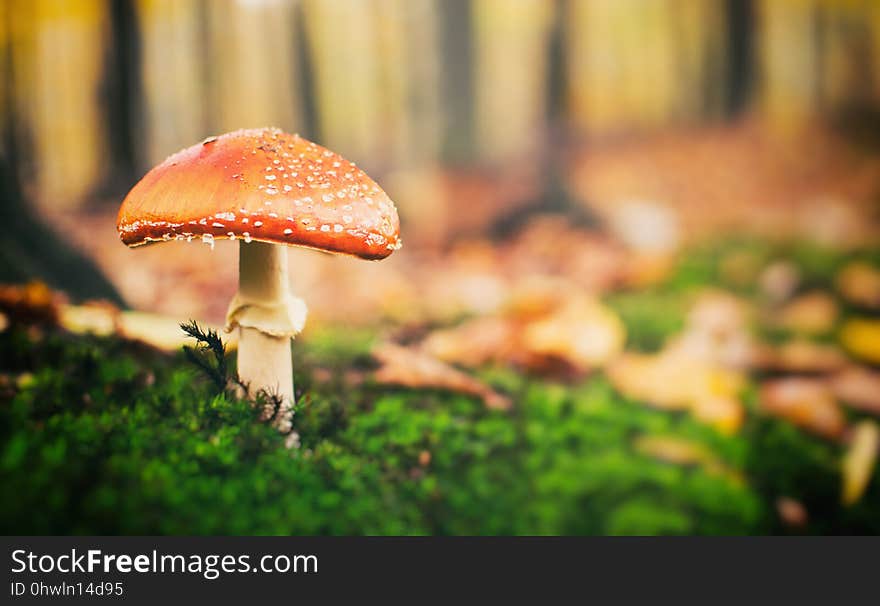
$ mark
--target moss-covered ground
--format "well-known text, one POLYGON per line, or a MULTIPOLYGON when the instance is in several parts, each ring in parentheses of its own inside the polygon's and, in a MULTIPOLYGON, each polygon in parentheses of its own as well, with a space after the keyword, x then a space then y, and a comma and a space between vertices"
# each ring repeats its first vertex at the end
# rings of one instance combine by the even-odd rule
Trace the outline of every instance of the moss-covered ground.
MULTIPOLYGON (((395 388, 371 383, 369 369, 370 332, 316 330, 295 344, 299 448, 292 448, 245 403, 223 393, 181 354, 170 356, 115 338, 73 336, 57 329, 11 326, 0 334, 3 380, 0 386, 0 529, 2 533, 355 534, 731 534, 791 532, 779 521, 775 504, 780 495, 799 499, 810 513, 806 533, 874 533, 880 531, 880 483, 876 475, 859 503, 845 509, 840 503, 840 446, 808 435, 784 421, 753 412, 737 434, 723 435, 683 414, 655 410, 620 396, 600 373, 573 384, 528 377, 510 368, 483 368, 481 377, 513 398, 512 411, 490 411, 473 398, 444 392, 395 388), (646 437, 681 438, 705 448, 704 462, 682 465, 659 461, 637 446, 646 437), (352 382, 352 370, 365 379, 352 382)), ((689 291, 710 283, 748 295, 754 286, 728 277, 718 268, 733 246, 770 260, 784 254, 798 262, 810 284, 828 289, 838 265, 851 256, 805 247, 780 250, 760 242, 715 245, 689 254, 667 281, 651 290, 616 294, 608 300, 626 322, 632 348, 653 349, 680 327, 689 291)), ((755 383, 743 395, 748 406, 755 408, 755 383)))

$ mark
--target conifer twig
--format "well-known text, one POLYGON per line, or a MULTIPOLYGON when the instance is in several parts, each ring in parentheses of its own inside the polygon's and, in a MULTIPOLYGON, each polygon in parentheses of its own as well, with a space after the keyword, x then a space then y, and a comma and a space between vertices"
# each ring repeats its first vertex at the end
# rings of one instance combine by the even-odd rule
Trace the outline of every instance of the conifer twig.
POLYGON ((188 322, 180 324, 181 329, 190 337, 196 339, 197 343, 196 347, 184 346, 183 350, 188 360, 205 373, 221 392, 226 389, 227 379, 226 348, 216 330, 211 329, 204 331, 193 319, 188 322))

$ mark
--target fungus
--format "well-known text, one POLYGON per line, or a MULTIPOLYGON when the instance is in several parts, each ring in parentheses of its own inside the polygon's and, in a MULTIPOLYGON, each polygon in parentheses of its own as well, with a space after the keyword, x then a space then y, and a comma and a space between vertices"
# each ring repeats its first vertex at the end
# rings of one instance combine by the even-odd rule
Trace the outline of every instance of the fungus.
POLYGON ((281 431, 290 429, 294 396, 290 341, 303 327, 306 317, 306 303, 290 294, 286 245, 299 246, 371 260, 381 260, 400 247, 398 211, 383 190, 352 162, 304 138, 271 128, 238 131, 214 137, 174 154, 148 172, 127 195, 120 208, 116 227, 122 242, 131 247, 174 240, 200 240, 213 246, 219 240, 239 241, 239 289, 230 304, 226 319, 226 331, 239 330, 238 375, 252 399, 262 392, 279 396, 280 408, 274 422, 281 431))

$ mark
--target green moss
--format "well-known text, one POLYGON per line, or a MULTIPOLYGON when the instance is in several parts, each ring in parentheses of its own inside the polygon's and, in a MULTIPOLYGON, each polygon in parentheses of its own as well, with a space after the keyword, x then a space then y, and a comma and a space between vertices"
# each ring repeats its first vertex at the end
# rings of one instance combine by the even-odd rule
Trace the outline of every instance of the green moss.
MULTIPOLYGON (((430 390, 394 389, 370 383, 368 350, 376 335, 369 331, 314 331, 295 341, 298 449, 284 448, 284 437, 256 419, 253 408, 223 393, 181 355, 167 356, 121 341, 11 328, 0 334, 0 478, 6 498, 0 501, 0 532, 9 533, 363 534, 725 534, 784 532, 775 515, 775 500, 784 495, 802 500, 811 515, 805 532, 880 532, 880 480, 876 476, 860 504, 846 510, 839 505, 839 447, 810 437, 786 423, 754 412, 754 385, 749 390, 750 419, 739 435, 724 436, 682 414, 655 410, 621 396, 600 373, 573 385, 528 378, 509 368, 483 368, 480 377, 509 394, 515 405, 511 412, 491 412, 473 398, 430 390), (719 466, 666 464, 634 449, 633 442, 647 435, 692 441, 710 453, 719 466), (350 381, 352 369, 368 378, 365 382, 350 381)), ((693 261, 653 292, 617 294, 610 302, 628 325, 631 347, 654 349, 679 328, 693 288, 719 281, 719 251, 693 261)), ((718 245, 726 255, 737 249, 718 245)))
POLYGON ((608 297, 607 303, 621 318, 627 330, 627 348, 649 352, 659 350, 669 337, 680 331, 683 327, 690 297, 678 292, 671 292, 658 289, 650 291, 626 292, 616 293, 608 297))
MULTIPOLYGON (((323 383, 305 380, 317 367, 302 363, 298 375, 309 390, 298 406, 299 449, 284 449, 284 437, 258 421, 249 405, 221 394, 178 356, 165 358, 110 339, 80 338, 51 333, 33 342, 19 329, 0 334, 0 350, 24 346, 31 360, 14 371, 33 374, 23 388, 12 388, 0 409, 0 481, 15 498, 2 500, 2 531, 32 533, 97 533, 418 534, 679 532, 721 529, 726 532, 748 532, 756 497, 746 488, 707 477, 698 469, 685 470, 646 459, 630 450, 629 439, 638 432, 669 431, 691 436, 706 432, 683 418, 673 418, 620 399, 601 377, 578 388, 525 380, 510 372, 496 371, 518 404, 513 413, 490 412, 472 398, 436 392, 384 388, 370 384, 346 389, 335 375, 323 383), (714 499, 695 499, 693 492, 717 494, 714 499)), ((339 353, 326 343, 314 350, 305 342, 297 345, 301 359, 328 369, 337 367, 339 353)))

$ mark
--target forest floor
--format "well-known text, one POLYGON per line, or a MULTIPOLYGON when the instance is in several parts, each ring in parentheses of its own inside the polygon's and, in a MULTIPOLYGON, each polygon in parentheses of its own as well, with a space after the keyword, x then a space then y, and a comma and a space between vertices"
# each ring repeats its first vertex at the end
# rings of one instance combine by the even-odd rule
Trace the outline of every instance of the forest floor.
POLYGON ((12 289, 3 292, 3 329, 0 333, 0 478, 7 496, 0 505, 4 534, 90 533, 277 534, 661 534, 874 533, 880 531, 880 474, 876 467, 880 329, 880 248, 860 247, 842 251, 796 242, 782 243, 750 238, 690 246, 650 279, 591 294, 554 282, 530 286, 496 309, 480 313, 462 307, 445 320, 400 322, 385 318, 361 329, 320 323, 294 342, 297 437, 280 435, 184 355, 115 335, 73 334, 53 297, 12 289))

